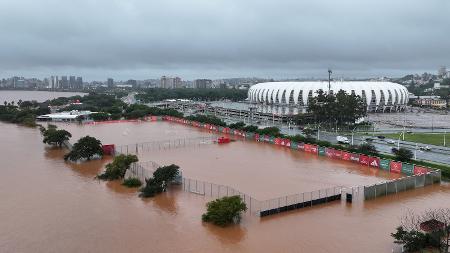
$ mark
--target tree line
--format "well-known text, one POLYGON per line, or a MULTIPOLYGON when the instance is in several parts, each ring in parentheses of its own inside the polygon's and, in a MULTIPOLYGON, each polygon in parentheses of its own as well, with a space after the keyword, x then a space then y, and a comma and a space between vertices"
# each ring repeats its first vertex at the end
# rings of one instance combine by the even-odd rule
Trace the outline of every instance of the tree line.
POLYGON ((184 88, 174 89, 152 88, 144 91, 134 96, 141 101, 146 103, 150 102, 161 101, 167 99, 185 99, 207 101, 212 101, 223 100, 227 99, 233 101, 239 101, 247 99, 247 90, 235 89, 215 89, 211 88, 203 89, 188 89, 184 88))

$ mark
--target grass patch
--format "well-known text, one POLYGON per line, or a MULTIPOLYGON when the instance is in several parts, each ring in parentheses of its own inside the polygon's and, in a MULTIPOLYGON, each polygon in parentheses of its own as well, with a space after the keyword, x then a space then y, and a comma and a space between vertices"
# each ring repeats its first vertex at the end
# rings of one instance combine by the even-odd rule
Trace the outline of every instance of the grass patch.
MULTIPOLYGON (((419 143, 435 145, 440 146, 444 146, 444 133, 405 133, 405 141, 415 142, 419 143)), ((398 139, 400 134, 401 133, 396 133, 392 134, 382 134, 388 138, 394 139, 398 139)), ((446 147, 450 147, 450 133, 447 133, 445 137, 446 137, 446 147)))
POLYGON ((127 187, 133 188, 138 187, 140 187, 142 184, 142 182, 137 178, 130 177, 130 178, 125 179, 122 184, 123 185, 127 187))

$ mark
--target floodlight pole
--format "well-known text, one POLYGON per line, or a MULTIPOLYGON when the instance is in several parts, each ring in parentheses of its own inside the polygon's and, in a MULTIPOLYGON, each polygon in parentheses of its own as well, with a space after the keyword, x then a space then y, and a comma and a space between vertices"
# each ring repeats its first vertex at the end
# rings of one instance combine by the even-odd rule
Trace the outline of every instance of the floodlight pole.
POLYGON ((332 70, 330 69, 328 69, 328 76, 329 74, 328 81, 328 94, 330 94, 331 88, 331 78, 332 70))

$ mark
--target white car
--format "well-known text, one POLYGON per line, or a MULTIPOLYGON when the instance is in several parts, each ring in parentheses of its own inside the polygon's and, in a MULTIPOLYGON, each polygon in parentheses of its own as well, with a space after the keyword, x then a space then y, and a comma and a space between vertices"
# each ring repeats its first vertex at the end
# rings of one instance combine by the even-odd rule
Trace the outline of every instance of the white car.
POLYGON ((390 139, 385 141, 389 144, 395 144, 395 141, 390 139))
POLYGON ((426 151, 430 151, 432 149, 428 146, 422 146, 418 149, 426 151))

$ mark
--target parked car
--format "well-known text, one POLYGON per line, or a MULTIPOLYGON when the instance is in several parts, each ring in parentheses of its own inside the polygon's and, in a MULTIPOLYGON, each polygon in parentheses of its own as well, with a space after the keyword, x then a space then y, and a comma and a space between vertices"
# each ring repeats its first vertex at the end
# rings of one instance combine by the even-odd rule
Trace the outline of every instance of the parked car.
POLYGON ((336 139, 338 142, 338 143, 349 144, 350 142, 347 137, 343 136, 337 136, 336 139))
POLYGON ((385 141, 389 144, 395 144, 395 141, 391 139, 387 139, 389 140, 385 141))
POLYGON ((380 139, 385 139, 387 137, 380 135, 376 137, 380 139))
POLYGON ((422 146, 418 148, 421 150, 428 151, 429 151, 432 149, 428 146, 422 146))
POLYGON ((371 142, 375 139, 371 138, 366 138, 365 140, 368 142, 371 142))

